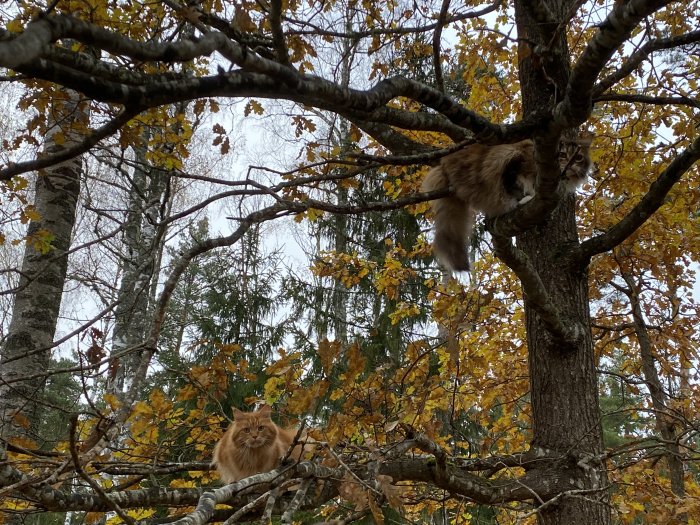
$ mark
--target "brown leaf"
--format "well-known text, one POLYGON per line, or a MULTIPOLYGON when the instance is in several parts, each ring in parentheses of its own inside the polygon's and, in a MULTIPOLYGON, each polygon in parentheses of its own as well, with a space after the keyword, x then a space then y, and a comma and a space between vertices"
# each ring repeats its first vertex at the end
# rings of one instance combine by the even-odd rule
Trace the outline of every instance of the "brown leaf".
POLYGON ((29 429, 30 423, 28 419, 25 415, 18 411, 13 414, 12 419, 15 424, 25 429, 29 429))
POLYGON ((377 525, 384 525, 384 519, 383 514, 381 509, 374 498, 369 491, 366 491, 368 504, 371 512, 373 516, 374 520, 377 525))
POLYGON ((342 498, 354 504, 355 506, 355 510, 358 511, 365 509, 369 504, 366 490, 351 475, 346 473, 338 488, 339 493, 342 498))
POLYGON ((380 474, 376 476, 376 478, 379 488, 386 498, 389 505, 400 512, 403 512, 403 506, 401 498, 401 489, 393 484, 393 479, 389 476, 380 474))

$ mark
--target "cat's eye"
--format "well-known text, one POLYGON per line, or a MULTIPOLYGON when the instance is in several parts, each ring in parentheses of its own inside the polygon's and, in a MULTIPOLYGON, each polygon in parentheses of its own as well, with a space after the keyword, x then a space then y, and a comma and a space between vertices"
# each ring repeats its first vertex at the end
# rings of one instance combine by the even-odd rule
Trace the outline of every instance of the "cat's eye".
POLYGON ((245 433, 250 433, 251 431, 252 430, 248 427, 246 427, 243 429, 245 433))
POLYGON ((261 432, 265 429, 264 428, 263 426, 259 426, 258 429, 259 432, 261 432))
POLYGON ((580 162, 584 160, 584 156, 582 153, 578 153, 574 158, 574 159, 576 162, 580 162))

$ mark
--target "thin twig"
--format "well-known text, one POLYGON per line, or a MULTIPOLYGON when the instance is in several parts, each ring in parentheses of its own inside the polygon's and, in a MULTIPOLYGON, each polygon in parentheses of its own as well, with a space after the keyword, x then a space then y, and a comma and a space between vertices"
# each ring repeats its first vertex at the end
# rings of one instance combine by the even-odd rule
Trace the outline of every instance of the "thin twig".
POLYGON ((134 520, 123 511, 120 506, 115 503, 105 492, 100 485, 91 478, 84 470, 81 463, 76 444, 76 439, 78 415, 74 414, 71 418, 70 423, 70 429, 69 440, 71 457, 76 471, 80 477, 84 479, 112 510, 126 523, 130 525, 135 525, 134 520))

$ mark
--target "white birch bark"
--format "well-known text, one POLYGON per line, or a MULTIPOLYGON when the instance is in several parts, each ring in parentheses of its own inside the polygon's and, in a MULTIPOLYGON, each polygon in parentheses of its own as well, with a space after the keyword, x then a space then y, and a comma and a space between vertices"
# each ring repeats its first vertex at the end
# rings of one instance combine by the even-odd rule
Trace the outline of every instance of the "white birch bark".
MULTIPOLYGON (((80 157, 40 171, 36 180, 34 205, 40 217, 30 222, 28 228, 29 237, 46 230, 53 236, 50 249, 44 253, 28 243, 23 257, 19 290, 16 294, 7 338, 0 351, 0 435, 3 439, 26 438, 37 442, 36 430, 41 414, 41 400, 46 380, 40 379, 23 380, 23 377, 35 376, 47 370, 51 354, 67 269, 67 256, 75 220, 75 212, 81 184, 82 163, 80 157)), ((65 100, 55 102, 48 118, 49 131, 46 136, 43 155, 53 155, 76 144, 80 139, 80 132, 74 131, 78 125, 85 130, 89 116, 87 104, 75 91, 65 90, 65 100)), ((0 451, 4 450, 7 443, 3 441, 0 451)))
POLYGON ((148 321, 152 295, 153 282, 157 272, 156 262, 160 260, 163 236, 158 229, 160 205, 165 191, 168 174, 162 170, 149 167, 144 146, 136 151, 137 168, 134 173, 125 228, 124 247, 124 254, 122 262, 122 278, 118 294, 112 345, 112 359, 117 360, 112 367, 114 374, 108 382, 107 390, 113 393, 120 394, 130 390, 130 380, 139 364, 148 321))

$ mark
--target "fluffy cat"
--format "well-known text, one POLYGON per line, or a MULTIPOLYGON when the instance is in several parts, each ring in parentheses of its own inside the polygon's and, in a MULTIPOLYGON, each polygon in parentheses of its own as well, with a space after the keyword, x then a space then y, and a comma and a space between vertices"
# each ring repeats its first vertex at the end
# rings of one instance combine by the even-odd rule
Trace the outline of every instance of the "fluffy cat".
MULTIPOLYGON (((470 267, 466 246, 473 232, 476 212, 480 211, 488 218, 506 213, 531 199, 535 193, 536 169, 534 158, 534 144, 530 139, 516 143, 492 146, 472 144, 441 159, 440 165, 430 170, 422 184, 422 191, 426 192, 452 186, 455 195, 432 201, 435 225, 434 252, 438 260, 450 269, 456 271, 468 271, 470 267)), ((575 141, 563 142, 560 146, 559 159, 562 175, 566 180, 566 190, 570 192, 584 182, 591 165, 589 154, 590 138, 583 138, 575 141)))
MULTIPOLYGON (((278 426, 271 420, 271 406, 265 405, 256 411, 247 413, 234 408, 233 412, 234 420, 222 437, 217 443, 214 450, 212 464, 215 465, 223 483, 228 484, 258 473, 267 472, 278 466, 281 458, 285 457, 297 434, 297 429, 285 429, 278 426)), ((297 443, 290 454, 290 458, 296 461, 300 459, 304 451, 304 447, 297 443)))

